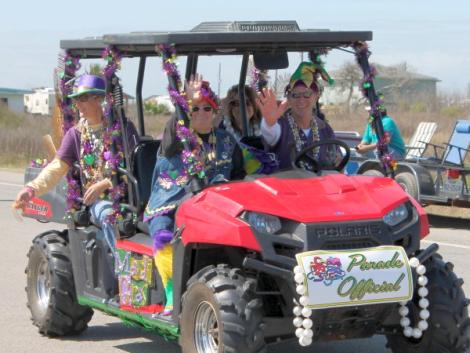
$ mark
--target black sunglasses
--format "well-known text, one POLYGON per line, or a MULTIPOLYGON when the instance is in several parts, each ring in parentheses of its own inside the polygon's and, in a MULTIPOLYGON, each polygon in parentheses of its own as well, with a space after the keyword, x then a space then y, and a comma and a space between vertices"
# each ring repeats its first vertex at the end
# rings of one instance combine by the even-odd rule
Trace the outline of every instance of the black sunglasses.
POLYGON ((85 94, 72 98, 72 100, 82 102, 86 102, 91 99, 91 95, 88 94, 85 94))
POLYGON ((313 96, 314 95, 314 91, 312 90, 307 90, 307 91, 296 93, 298 92, 291 92, 290 95, 292 98, 297 99, 301 98, 301 97, 305 98, 309 98, 313 96))
POLYGON ((212 107, 208 106, 205 106, 201 108, 197 106, 196 106, 192 108, 192 112, 197 112, 201 110, 205 110, 203 111, 208 112, 212 111, 212 107))

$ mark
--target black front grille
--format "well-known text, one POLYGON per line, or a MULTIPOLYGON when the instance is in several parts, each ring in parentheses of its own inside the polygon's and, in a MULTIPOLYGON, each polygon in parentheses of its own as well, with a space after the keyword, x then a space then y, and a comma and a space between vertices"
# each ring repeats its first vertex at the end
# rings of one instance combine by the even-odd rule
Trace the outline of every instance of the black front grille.
POLYGON ((306 225, 306 242, 305 250, 316 250, 318 249, 331 250, 356 249, 374 247, 381 245, 389 245, 393 244, 392 235, 390 231, 383 222, 374 220, 375 221, 355 221, 331 223, 318 223, 306 225))
POLYGON ((371 240, 353 240, 355 241, 337 242, 325 242, 323 246, 322 245, 322 249, 327 250, 334 250, 353 249, 357 249, 373 247, 375 247, 381 245, 375 241, 371 240))

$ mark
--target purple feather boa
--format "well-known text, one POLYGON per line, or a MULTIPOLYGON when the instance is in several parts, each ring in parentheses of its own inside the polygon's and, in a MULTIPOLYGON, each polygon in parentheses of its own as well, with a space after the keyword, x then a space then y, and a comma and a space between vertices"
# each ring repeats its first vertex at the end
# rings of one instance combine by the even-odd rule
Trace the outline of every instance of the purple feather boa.
POLYGON ((173 232, 170 231, 166 229, 160 229, 155 232, 152 236, 153 240, 153 249, 155 253, 158 250, 160 250, 173 239, 173 232))

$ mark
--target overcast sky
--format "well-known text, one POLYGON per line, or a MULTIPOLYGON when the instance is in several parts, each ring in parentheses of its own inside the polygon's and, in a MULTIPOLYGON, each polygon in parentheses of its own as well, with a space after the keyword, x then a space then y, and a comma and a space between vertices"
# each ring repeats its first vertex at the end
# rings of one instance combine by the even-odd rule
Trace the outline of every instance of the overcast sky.
MULTIPOLYGON (((296 20, 301 28, 328 28, 332 30, 371 30, 374 34, 370 46, 373 53, 371 60, 386 65, 391 65, 406 61, 416 72, 441 79, 438 87, 441 91, 465 93, 470 82, 470 2, 466 0, 449 1, 377 0, 338 0, 318 1, 314 0, 294 1, 263 0, 211 1, 204 0, 190 1, 175 0, 169 1, 145 0, 121 1, 67 1, 5 1, 0 14, 0 87, 28 89, 36 87, 53 85, 52 72, 57 60, 60 39, 69 39, 113 33, 120 33, 134 31, 187 30, 204 21, 263 20, 296 20)), ((163 77, 159 65, 156 61, 150 65, 144 87, 144 96, 162 92, 162 85, 155 83, 163 77)), ((222 91, 237 81, 237 60, 222 63, 222 91)), ((124 62, 122 76, 126 91, 132 94, 135 86, 136 64, 124 62)), ((200 64, 200 71, 212 81, 217 80, 218 62, 216 58, 200 64)), ((330 71, 338 68, 344 61, 353 59, 345 55, 333 56, 326 59, 330 71)))

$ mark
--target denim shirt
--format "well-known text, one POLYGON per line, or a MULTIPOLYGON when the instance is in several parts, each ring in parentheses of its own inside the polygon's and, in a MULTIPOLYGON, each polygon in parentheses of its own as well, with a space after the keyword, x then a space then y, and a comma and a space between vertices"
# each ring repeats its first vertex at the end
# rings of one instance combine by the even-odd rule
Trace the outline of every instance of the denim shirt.
MULTIPOLYGON (((166 157, 159 153, 157 159, 152 178, 152 189, 149 201, 144 213, 144 221, 148 222, 154 218, 163 215, 171 213, 179 206, 187 192, 186 189, 191 179, 187 173, 180 154, 170 157, 166 157)), ((232 158, 235 148, 239 148, 234 138, 228 133, 219 129, 215 129, 216 143, 216 157, 214 167, 205 170, 206 175, 209 183, 219 180, 223 178, 229 180, 232 176, 232 172, 234 164, 232 158)))

